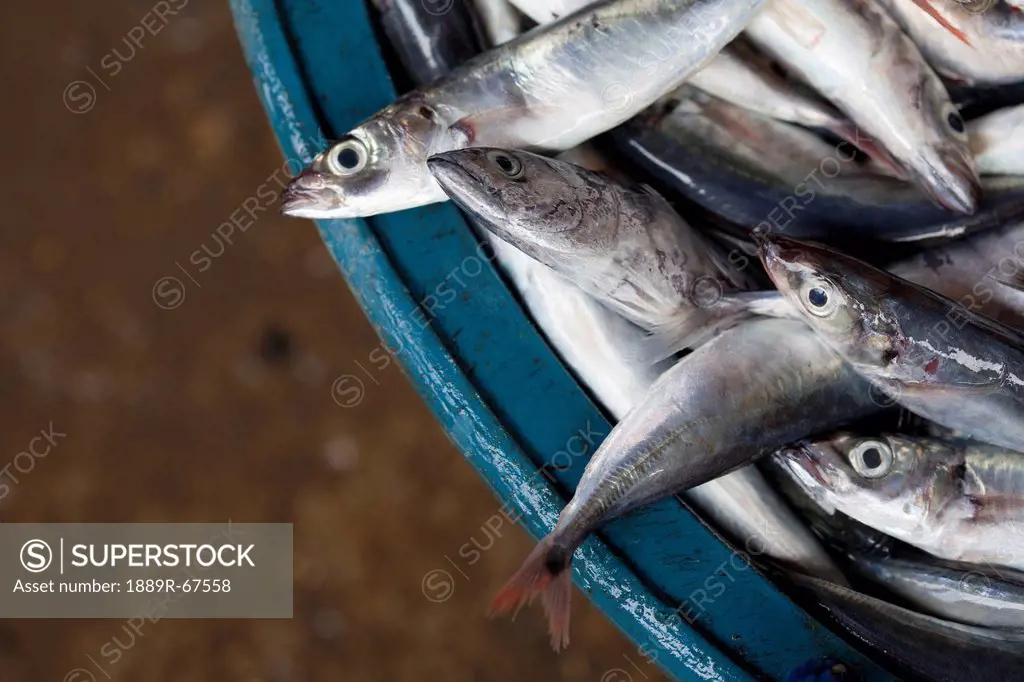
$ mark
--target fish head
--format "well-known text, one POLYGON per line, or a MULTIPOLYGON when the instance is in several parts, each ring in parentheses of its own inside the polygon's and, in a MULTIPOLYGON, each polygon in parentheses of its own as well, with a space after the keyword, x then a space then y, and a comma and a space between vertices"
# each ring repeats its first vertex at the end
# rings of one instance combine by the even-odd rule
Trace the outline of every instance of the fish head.
POLYGON ((414 100, 400 100, 352 130, 315 157, 306 169, 292 180, 283 193, 282 212, 291 216, 319 219, 363 217, 426 204, 443 198, 425 166, 426 157, 449 139, 439 116, 430 106, 414 100))
POLYGON ((900 329, 897 317, 892 311, 890 298, 900 282, 886 273, 822 245, 763 232, 754 232, 762 260, 769 275, 777 287, 821 338, 848 361, 863 368, 882 370, 889 368, 899 356, 907 341, 900 329))
POLYGON ((957 107, 951 102, 945 87, 937 77, 924 78, 917 91, 919 95, 918 103, 922 116, 919 120, 922 126, 920 142, 914 146, 913 159, 905 164, 908 175, 921 187, 925 188, 935 202, 947 209, 968 215, 976 212, 981 196, 981 184, 977 165, 972 152, 966 126, 957 107))
POLYGON ((871 527, 897 535, 914 532, 927 525, 949 490, 943 483, 936 463, 939 458, 932 443, 893 435, 866 437, 841 432, 826 440, 803 442, 778 452, 777 459, 791 478, 817 503, 830 512, 837 510, 871 527))
POLYGON ((608 223, 604 207, 615 202, 598 201, 600 189, 591 182, 595 174, 568 163, 519 150, 477 147, 449 151, 429 157, 428 165, 437 182, 459 207, 476 218, 500 238, 537 257, 538 252, 569 254, 599 248, 600 226, 608 223))

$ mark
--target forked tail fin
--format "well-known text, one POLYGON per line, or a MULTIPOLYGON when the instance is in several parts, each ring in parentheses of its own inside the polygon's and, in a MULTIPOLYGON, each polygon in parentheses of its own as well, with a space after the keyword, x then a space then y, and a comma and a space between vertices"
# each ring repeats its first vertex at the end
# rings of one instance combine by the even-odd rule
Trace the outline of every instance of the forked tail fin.
POLYGON ((493 600, 488 611, 489 617, 512 611, 514 616, 523 605, 530 604, 540 595, 549 623, 549 632, 553 649, 559 651, 568 646, 570 603, 572 585, 570 568, 571 554, 555 544, 550 535, 540 542, 528 556, 521 567, 499 591, 493 600))

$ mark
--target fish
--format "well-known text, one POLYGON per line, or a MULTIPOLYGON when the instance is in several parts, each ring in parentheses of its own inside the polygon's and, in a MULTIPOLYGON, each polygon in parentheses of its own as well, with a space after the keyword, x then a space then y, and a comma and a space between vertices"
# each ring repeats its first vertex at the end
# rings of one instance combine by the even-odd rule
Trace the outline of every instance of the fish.
MULTIPOLYGON (((778 452, 761 460, 756 466, 767 474, 769 480, 792 507, 796 509, 815 535, 838 555, 863 554, 873 556, 891 556, 898 541, 891 536, 853 519, 834 508, 826 508, 814 498, 821 499, 821 493, 810 494, 798 480, 789 473, 784 459, 778 452)), ((839 584, 847 583, 833 580, 839 584)))
POLYGON ((739 294, 754 285, 750 272, 742 270, 701 234, 689 226, 659 194, 642 185, 627 185, 566 162, 518 150, 481 147, 451 151, 429 157, 428 164, 438 182, 458 206, 494 234, 562 275, 630 321, 653 333, 651 356, 665 357, 750 314, 759 297, 739 294))
POLYGON ((694 350, 656 380, 644 397, 609 433, 588 463, 571 501, 563 510, 554 529, 532 551, 516 574, 502 587, 491 604, 492 615, 516 609, 540 595, 548 618, 552 646, 558 650, 568 644, 572 554, 588 535, 607 522, 641 506, 717 478, 809 433, 824 431, 879 409, 867 385, 801 321, 760 317, 728 329, 694 350))
POLYGON ((892 273, 954 300, 963 310, 984 316, 1010 328, 1024 328, 1024 228, 1024 217, 1006 221, 1002 226, 917 253, 890 267, 892 273))
POLYGON ((892 247, 880 249, 878 244, 936 242, 996 227, 1024 214, 1024 180, 985 178, 983 199, 975 215, 956 214, 938 206, 916 186, 877 174, 858 162, 851 143, 828 144, 808 130, 769 118, 685 86, 646 113, 608 133, 608 139, 624 160, 650 177, 652 183, 672 200, 679 198, 698 205, 744 230, 767 229, 794 237, 825 242, 862 255, 890 254, 892 247))
MULTIPOLYGON (((973 151, 981 173, 995 175, 1024 175, 1024 104, 997 110, 969 122, 968 127, 973 151)), ((1024 51, 1020 58, 1024 62, 1024 51)))
POLYGON ((899 666, 903 675, 941 682, 1006 682, 1020 679, 1024 658, 1024 636, 1018 633, 953 623, 935 617, 922 614, 817 578, 795 575, 789 579, 813 594, 841 629, 849 632, 876 652, 880 652, 899 666))
MULTIPOLYGON (((478 236, 488 244, 498 264, 549 343, 587 389, 615 420, 621 419, 671 363, 644 361, 646 332, 603 305, 546 266, 489 233, 486 229, 475 225, 478 236)), ((686 492, 686 498, 720 531, 735 540, 765 548, 762 556, 842 584, 845 579, 823 548, 755 468, 749 465, 686 492)), ((398 53, 406 60, 436 65, 436 69, 418 69, 412 76, 424 82, 446 74, 455 65, 445 57, 453 50, 443 41, 457 36, 445 32, 444 39, 417 42, 398 53)), ((617 169, 586 143, 563 153, 558 158, 614 175, 617 169)), ((464 45, 459 49, 474 49, 476 45, 464 45)))
MULTIPOLYGON (((666 362, 652 363, 641 360, 645 352, 646 333, 553 271, 495 237, 490 242, 502 269, 514 285, 528 311, 548 341, 573 373, 615 421, 623 419, 632 407, 641 402, 648 389, 671 364, 666 362)), ((820 544, 754 466, 747 466, 684 492, 684 498, 701 512, 702 517, 733 541, 753 544, 765 550, 761 556, 798 570, 844 584, 845 578, 820 544)))
POLYGON ((821 337, 877 388, 914 414, 987 442, 1024 452, 1024 339, 1020 332, 968 310, 933 291, 824 246, 765 232, 753 233, 759 244, 762 262, 779 291, 821 337))
POLYGON ((934 69, 943 76, 969 85, 1003 85, 1024 81, 1024 16, 1003 3, 990 0, 931 0, 935 10, 958 29, 969 40, 967 44, 951 35, 917 10, 915 0, 878 0, 915 42, 934 69))
POLYGON ((500 45, 459 66, 447 76, 408 93, 360 124, 320 154, 284 189, 281 210, 288 215, 310 218, 346 218, 367 216, 443 201, 447 198, 428 171, 425 160, 432 154, 469 146, 508 146, 547 152, 566 150, 624 121, 682 83, 694 71, 700 68, 740 31, 766 0, 607 0, 500 45), (662 61, 650 59, 652 48, 670 47, 662 61))
MULTIPOLYGON (((646 351, 646 333, 555 272, 479 226, 475 226, 477 234, 492 250, 495 261, 518 294, 528 312, 557 354, 615 421, 623 418, 671 363, 640 360, 646 351)), ((686 492, 685 497, 719 530, 735 541, 754 544, 765 551, 762 556, 841 584, 846 580, 822 547, 754 466, 747 466, 686 492)), ((414 61, 438 65, 437 71, 418 70, 418 77, 427 82, 447 73, 455 65, 442 57, 452 51, 440 41, 417 41, 415 50, 398 51, 414 61)), ((613 176, 618 171, 588 143, 562 153, 559 158, 593 170, 600 170, 613 176)))
MULTIPOLYGON (((766 460, 778 486, 805 517, 813 529, 828 545, 847 558, 856 572, 899 596, 919 611, 960 623, 999 628, 1024 629, 1024 573, 1006 567, 960 562, 943 559, 912 549, 877 529, 851 518, 828 500, 828 494, 813 477, 789 472, 789 466, 801 466, 780 454, 766 460), (830 510, 815 502, 813 498, 824 499, 830 510)), ((842 503, 865 518, 883 518, 877 507, 865 508, 851 498, 842 503)), ((845 473, 856 480, 858 473, 848 455, 855 451, 846 446, 847 460, 852 470, 845 473)), ((852 447, 871 445, 872 438, 863 438, 852 447)), ((919 448, 929 447, 925 441, 917 440, 919 448)))
MULTIPOLYGON (((705 67, 691 76, 688 83, 718 98, 775 120, 828 131, 855 144, 860 136, 858 127, 828 103, 807 92, 777 73, 768 59, 740 36, 727 46, 705 67)), ((870 140, 865 137, 860 140, 871 150, 870 140)))
POLYGON ((477 55, 482 48, 471 6, 467 0, 444 0, 443 4, 436 7, 425 0, 373 0, 384 33, 410 78, 418 85, 428 83, 448 73, 458 65, 477 55))
POLYGON ((805 440, 780 450, 776 457, 793 480, 827 512, 838 511, 866 525, 938 557, 949 560, 1019 569, 1024 568, 1024 454, 976 441, 887 434, 871 437, 841 432, 823 440, 805 440))
POLYGON ((866 554, 853 554, 850 559, 858 572, 903 598, 917 610, 954 622, 991 628, 1024 630, 1024 573, 1007 568, 997 569, 984 566, 984 572, 972 564, 929 560, 923 557, 916 559, 900 556, 883 557, 866 554))
MULTIPOLYGON (((851 140, 857 136, 856 126, 827 103, 800 89, 775 72, 765 55, 758 53, 749 42, 739 36, 728 44, 705 66, 690 77, 688 83, 712 95, 772 118, 814 128, 825 129, 842 138, 851 140)), ((515 0, 516 7, 540 25, 547 24, 566 14, 587 7, 594 0, 515 0)))
POLYGON ((892 166, 902 170, 940 206, 969 215, 977 210, 980 192, 978 172, 970 150, 965 124, 941 81, 912 42, 882 8, 867 0, 774 0, 747 25, 746 36, 785 67, 788 72, 804 80, 853 121, 875 146, 873 158, 887 158, 892 166))

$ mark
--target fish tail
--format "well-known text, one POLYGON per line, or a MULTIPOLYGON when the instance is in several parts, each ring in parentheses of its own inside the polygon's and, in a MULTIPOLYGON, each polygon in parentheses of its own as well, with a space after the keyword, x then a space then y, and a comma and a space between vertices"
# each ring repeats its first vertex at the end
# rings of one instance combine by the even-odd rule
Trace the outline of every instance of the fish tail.
POLYGON ((569 623, 571 588, 571 574, 570 567, 572 552, 558 545, 550 534, 540 542, 527 557, 521 567, 499 591, 493 600, 488 611, 489 617, 512 611, 514 616, 522 606, 532 603, 539 595, 548 620, 552 647, 557 652, 569 645, 569 623))

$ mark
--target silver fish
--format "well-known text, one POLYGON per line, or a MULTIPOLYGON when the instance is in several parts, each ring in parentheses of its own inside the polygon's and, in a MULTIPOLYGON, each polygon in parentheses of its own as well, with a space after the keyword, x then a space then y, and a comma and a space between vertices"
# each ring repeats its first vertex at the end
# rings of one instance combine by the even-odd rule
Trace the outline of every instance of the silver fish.
POLYGON ((987 444, 963 440, 945 440, 897 435, 867 437, 839 434, 827 440, 804 442, 784 449, 777 455, 795 481, 827 511, 837 510, 858 521, 943 559, 1024 569, 1024 455, 987 444))
POLYGON ((1005 84, 1024 80, 1024 16, 993 0, 930 0, 933 7, 944 19, 962 33, 967 42, 952 34, 918 9, 915 0, 878 0, 900 24, 915 42, 937 72, 954 80, 972 84, 1005 84))
MULTIPOLYGON (((544 265, 490 234, 486 229, 476 228, 481 238, 489 242, 498 263, 519 294, 531 316, 559 355, 616 421, 623 417, 669 365, 643 361, 646 333, 606 307, 544 265)), ((786 565, 841 583, 845 580, 822 547, 752 465, 688 491, 686 496, 714 526, 735 540, 764 548, 764 555, 786 565)), ((452 51, 473 49, 471 42, 452 45, 441 39, 409 43, 398 52, 406 63, 430 64, 435 68, 412 70, 413 76, 427 82, 443 75, 452 66, 452 51)), ((591 146, 585 144, 563 153, 560 158, 595 171, 616 172, 591 146)), ((492 16, 483 18, 492 28, 492 36, 512 29, 492 16)), ((494 8, 505 1, 484 0, 480 4, 494 8)), ((445 30, 443 36, 450 38, 456 35, 445 30)), ((461 8, 453 6, 446 15, 461 8)), ((424 5, 419 11, 430 14, 424 5)), ((416 25, 415 20, 402 25, 416 25)), ((422 18, 429 25, 430 17, 422 18)))
POLYGON ((765 55, 759 53, 741 36, 728 45, 703 69, 692 75, 688 82, 706 92, 731 103, 773 119, 830 131, 842 138, 856 143, 859 131, 853 123, 829 104, 811 95, 776 73, 765 55))
MULTIPOLYGON (((537 325, 562 359, 614 419, 620 420, 640 401, 653 383, 670 365, 664 362, 652 363, 643 359, 648 352, 647 333, 610 309, 555 272, 484 229, 478 229, 482 238, 490 244, 501 268, 511 281, 537 325)), ((764 555, 786 565, 842 583, 843 576, 809 531, 779 497, 755 467, 747 466, 687 491, 685 495, 715 527, 734 540, 756 543, 765 549, 764 555)), ((617 170, 590 146, 585 144, 563 153, 558 158, 594 171, 601 171, 615 178, 617 170)))
POLYGON ((813 592, 839 624, 873 649, 884 654, 917 679, 921 677, 938 682, 1007 682, 1020 679, 1024 660, 1024 634, 952 623, 890 604, 884 601, 823 580, 801 576, 792 576, 794 581, 813 592))
MULTIPOLYGON (((1024 104, 997 110, 969 122, 968 126, 972 147, 981 173, 995 175, 1024 175, 1024 104)), ((1024 50, 1020 58, 1024 63, 1024 50)))
POLYGON ((562 512, 554 530, 542 540, 492 602, 492 613, 506 612, 542 595, 554 647, 559 648, 567 643, 571 586, 569 566, 574 551, 591 532, 610 520, 646 504, 725 474, 794 439, 876 410, 867 385, 802 323, 793 320, 755 319, 728 330, 699 347, 660 377, 636 406, 618 423, 590 460, 571 501, 562 512))
MULTIPOLYGON (((737 105, 778 120, 829 130, 843 138, 851 140, 857 136, 855 126, 828 104, 801 90, 773 71, 768 59, 754 49, 749 43, 738 37, 726 46, 703 68, 692 75, 688 82, 704 91, 737 105)), ((514 0, 517 7, 540 25, 550 23, 560 17, 593 4, 593 0, 514 0)))
POLYGON ((466 146, 500 145, 551 152, 567 149, 621 123, 679 85, 734 37, 766 0, 607 0, 497 47, 460 66, 448 76, 408 94, 365 121, 313 160, 310 166, 290 183, 284 194, 282 210, 289 215, 313 218, 338 218, 366 216, 442 201, 446 198, 425 166, 429 155, 466 146), (665 46, 665 60, 650 60, 651 46, 665 46))
POLYGON ((758 234, 762 260, 776 286, 817 333, 880 390, 913 413, 985 441, 1024 452, 1024 338, 1018 332, 963 309, 954 302, 927 289, 828 248, 775 235, 758 234))
POLYGON ((972 564, 919 560, 897 557, 880 557, 856 553, 851 557, 853 564, 860 573, 897 594, 921 611, 956 622, 985 627, 1024 630, 1024 574, 1010 569, 980 571, 972 564))
MULTIPOLYGON (((788 460, 780 455, 766 461, 772 474, 778 472, 774 480, 789 500, 808 520, 813 530, 838 552, 846 555, 857 572, 898 595, 920 611, 961 623, 990 627, 1024 629, 1024 573, 1007 568, 944 560, 909 548, 876 529, 852 519, 841 511, 827 510, 812 499, 826 499, 827 494, 812 477, 790 473, 788 460)), ((863 516, 871 515, 871 510, 859 509, 863 516)), ((851 477, 859 475, 854 467, 851 477)), ((863 439, 870 445, 871 439, 863 439)))
POLYGON ((429 166, 440 184, 458 205, 496 235, 556 271, 643 329, 661 334, 665 346, 675 350, 696 332, 703 333, 747 313, 747 300, 734 294, 751 284, 748 277, 679 216, 666 201, 647 187, 618 184, 604 176, 565 162, 517 150, 474 148, 443 153, 429 158, 429 166))
POLYGON ((1024 215, 1024 177, 1014 185, 1001 179, 985 178, 983 200, 972 217, 953 213, 934 204, 917 186, 878 174, 856 160, 853 147, 849 143, 828 144, 806 129, 765 117, 684 85, 655 109, 608 133, 621 153, 649 172, 672 197, 681 196, 739 226, 775 230, 794 237, 820 240, 854 252, 879 254, 877 242, 948 238, 998 226, 1014 216, 1024 215))
MULTIPOLYGON (((648 389, 667 367, 665 363, 652 364, 641 359, 646 351, 646 333, 609 309, 551 270, 502 241, 492 237, 490 242, 503 269, 509 276, 534 320, 563 360, 615 420, 622 420, 630 409, 641 402, 648 389)), ((687 491, 683 496, 700 510, 702 516, 728 537, 740 543, 753 543, 764 548, 764 556, 809 574, 844 583, 842 574, 806 527, 780 498, 754 466, 747 466, 687 491)))
MULTIPOLYGON (((966 312, 983 315, 1009 327, 1024 328, 1024 219, 1017 217, 1004 223, 1001 227, 981 232, 970 237, 922 252, 893 266, 892 273, 954 300, 960 308, 966 312)), ((961 322, 960 316, 954 313, 947 322, 952 326, 961 322)))
POLYGON ((971 153, 964 125, 944 86, 913 43, 884 11, 867 0, 774 0, 747 26, 746 35, 794 74, 802 78, 849 117, 876 146, 870 153, 877 158, 888 158, 943 207, 968 214, 976 211, 980 193, 978 173, 971 153))

